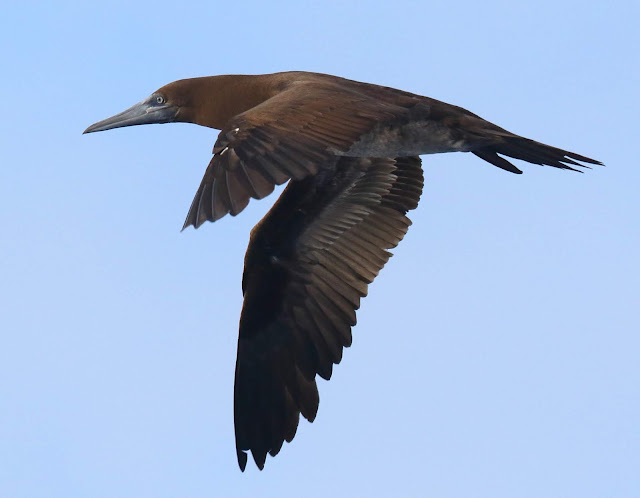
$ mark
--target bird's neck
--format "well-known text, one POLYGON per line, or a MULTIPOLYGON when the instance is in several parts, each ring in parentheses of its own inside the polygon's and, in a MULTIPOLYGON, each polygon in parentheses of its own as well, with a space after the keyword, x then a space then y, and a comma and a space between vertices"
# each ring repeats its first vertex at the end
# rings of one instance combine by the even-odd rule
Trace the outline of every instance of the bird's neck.
POLYGON ((189 101, 180 120, 218 129, 222 129, 231 118, 252 108, 280 92, 283 88, 281 83, 268 77, 270 75, 225 75, 209 77, 196 78, 179 82, 189 87, 189 101))

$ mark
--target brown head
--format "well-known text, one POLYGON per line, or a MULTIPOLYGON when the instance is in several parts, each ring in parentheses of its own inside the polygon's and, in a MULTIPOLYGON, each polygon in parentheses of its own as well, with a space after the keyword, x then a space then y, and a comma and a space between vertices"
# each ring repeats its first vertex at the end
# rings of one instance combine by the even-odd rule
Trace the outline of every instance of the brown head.
POLYGON ((124 111, 90 126, 83 133, 88 133, 135 125, 176 122, 187 122, 213 128, 221 129, 230 118, 255 106, 276 94, 283 87, 272 80, 271 75, 252 76, 246 75, 225 75, 178 80, 160 88, 144 100, 124 111))

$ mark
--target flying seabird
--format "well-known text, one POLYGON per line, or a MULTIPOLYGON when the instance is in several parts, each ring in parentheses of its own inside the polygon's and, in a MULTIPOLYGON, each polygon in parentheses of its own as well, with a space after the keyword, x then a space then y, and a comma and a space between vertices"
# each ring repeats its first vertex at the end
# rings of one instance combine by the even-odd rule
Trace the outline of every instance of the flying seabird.
POLYGON ((417 206, 424 185, 419 155, 449 152, 468 152, 511 173, 522 173, 505 156, 535 164, 580 171, 575 168, 602 162, 516 135, 458 106, 392 88, 317 73, 287 72, 262 75, 229 75, 184 79, 168 84, 125 111, 90 126, 85 133, 141 124, 187 122, 221 130, 213 148, 213 155, 191 205, 183 229, 240 213, 252 198, 260 199, 271 193, 276 185, 290 182, 267 215, 252 229, 242 281, 244 300, 240 323, 234 394, 234 414, 237 456, 241 470, 245 470, 248 450, 261 470, 268 454, 275 456, 295 435, 300 415, 313 422, 319 401, 315 375, 330 379, 333 365, 340 362, 343 349, 351 344, 351 329, 356 323, 355 313, 369 286, 391 255, 388 251, 400 242, 411 223, 405 214, 417 206))

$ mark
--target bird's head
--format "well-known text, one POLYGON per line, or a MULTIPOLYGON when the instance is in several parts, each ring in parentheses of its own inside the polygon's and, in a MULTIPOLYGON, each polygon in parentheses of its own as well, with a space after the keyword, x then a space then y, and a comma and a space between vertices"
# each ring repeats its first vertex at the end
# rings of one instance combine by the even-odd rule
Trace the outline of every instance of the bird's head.
POLYGON ((89 133, 108 130, 115 128, 146 124, 167 123, 181 121, 191 121, 190 111, 191 105, 187 88, 180 80, 169 84, 152 93, 149 97, 120 113, 91 125, 83 133, 89 133))
POLYGON ((136 125, 175 122, 185 122, 218 129, 222 128, 228 119, 258 104, 274 94, 270 87, 251 89, 248 85, 250 77, 227 75, 185 79, 172 82, 160 88, 143 101, 118 114, 89 126, 83 133, 89 133, 136 125))

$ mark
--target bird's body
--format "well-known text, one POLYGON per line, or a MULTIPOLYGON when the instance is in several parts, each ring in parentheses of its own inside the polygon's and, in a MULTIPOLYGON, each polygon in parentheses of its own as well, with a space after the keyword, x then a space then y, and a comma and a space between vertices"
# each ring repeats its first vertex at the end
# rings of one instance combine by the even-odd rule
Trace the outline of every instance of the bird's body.
POLYGON ((460 107, 399 90, 316 73, 290 72, 265 75, 229 75, 180 80, 166 85, 132 108, 89 127, 86 133, 124 126, 171 122, 189 122, 221 130, 213 150, 213 155, 191 206, 184 227, 239 214, 252 198, 260 199, 272 192, 275 186, 292 180, 272 209, 252 231, 243 278, 244 304, 240 324, 234 403, 238 462, 244 471, 249 450, 261 470, 268 453, 276 455, 284 442, 293 439, 300 414, 313 421, 318 407, 316 373, 327 380, 342 356, 342 348, 351 345, 351 331, 360 299, 390 256, 387 250, 397 245, 411 224, 405 213, 417 206, 423 183, 419 155, 459 151, 470 152, 490 163, 513 173, 522 172, 502 156, 563 169, 601 162, 513 134, 460 107))

